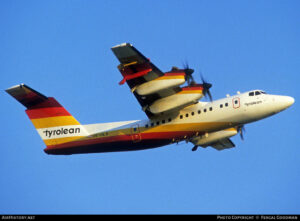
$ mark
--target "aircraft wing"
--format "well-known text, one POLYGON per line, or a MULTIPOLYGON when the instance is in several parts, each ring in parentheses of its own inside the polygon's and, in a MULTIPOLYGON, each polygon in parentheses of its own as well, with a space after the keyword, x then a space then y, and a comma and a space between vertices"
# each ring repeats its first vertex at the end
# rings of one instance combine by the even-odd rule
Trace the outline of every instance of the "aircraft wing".
POLYGON ((235 145, 229 138, 226 138, 219 140, 215 143, 211 145, 209 145, 215 149, 220 151, 221 150, 227 149, 235 147, 235 145))
POLYGON ((148 59, 129 43, 124 43, 111 48, 113 52, 120 62, 120 64, 118 67, 123 76, 123 80, 118 84, 123 84, 127 81, 130 88, 134 87, 137 84, 141 84, 141 78, 139 83, 136 81, 138 77, 142 77, 144 81, 150 81, 164 75, 164 73, 158 69, 155 65, 151 63, 149 59, 148 59))
MULTIPOLYGON (((168 88, 164 88, 164 90, 157 90, 156 92, 144 95, 137 92, 137 87, 144 84, 148 82, 158 82, 158 80, 169 79, 181 79, 182 83, 186 82, 185 81, 185 74, 182 70, 178 70, 177 73, 169 73, 171 74, 164 73, 160 70, 147 58, 134 47, 130 43, 125 43, 112 47, 111 49, 120 62, 118 68, 124 78, 119 82, 120 85, 126 82, 135 96, 138 101, 147 115, 149 117, 154 116, 153 112, 149 111, 148 107, 156 101, 163 98, 170 96, 182 91, 182 88, 179 87, 180 83, 176 86, 168 88)), ((153 84, 152 89, 156 86, 153 84)))

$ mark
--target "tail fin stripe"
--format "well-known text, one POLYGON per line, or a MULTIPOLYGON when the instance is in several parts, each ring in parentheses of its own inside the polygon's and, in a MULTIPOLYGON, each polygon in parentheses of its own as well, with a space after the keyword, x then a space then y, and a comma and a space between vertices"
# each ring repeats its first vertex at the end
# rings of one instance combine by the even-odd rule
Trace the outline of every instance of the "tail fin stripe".
POLYGON ((49 108, 31 109, 26 110, 26 112, 29 118, 31 119, 35 119, 51 117, 60 116, 71 116, 71 115, 65 108, 61 107, 49 107, 49 108))
POLYGON ((35 119, 31 119, 31 120, 33 124, 37 129, 44 128, 60 126, 73 125, 80 125, 80 123, 72 116, 57 116, 59 117, 54 117, 35 119))

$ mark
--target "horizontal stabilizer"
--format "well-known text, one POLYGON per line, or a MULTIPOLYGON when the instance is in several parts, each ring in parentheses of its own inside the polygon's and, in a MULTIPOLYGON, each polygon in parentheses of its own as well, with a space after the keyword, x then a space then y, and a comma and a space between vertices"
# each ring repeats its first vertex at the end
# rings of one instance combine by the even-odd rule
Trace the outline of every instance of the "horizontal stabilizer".
POLYGON ((34 106, 47 100, 49 98, 45 96, 31 88, 24 84, 20 84, 12 87, 8 89, 6 89, 6 92, 12 96, 22 104, 29 109, 34 106))

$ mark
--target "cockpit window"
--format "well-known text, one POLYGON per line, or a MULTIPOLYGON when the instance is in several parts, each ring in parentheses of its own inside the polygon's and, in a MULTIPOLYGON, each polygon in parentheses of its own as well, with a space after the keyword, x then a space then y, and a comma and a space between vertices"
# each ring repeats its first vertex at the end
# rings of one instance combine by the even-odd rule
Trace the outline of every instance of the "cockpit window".
POLYGON ((251 91, 253 92, 249 92, 249 96, 255 96, 263 94, 266 94, 266 92, 262 91, 251 91))

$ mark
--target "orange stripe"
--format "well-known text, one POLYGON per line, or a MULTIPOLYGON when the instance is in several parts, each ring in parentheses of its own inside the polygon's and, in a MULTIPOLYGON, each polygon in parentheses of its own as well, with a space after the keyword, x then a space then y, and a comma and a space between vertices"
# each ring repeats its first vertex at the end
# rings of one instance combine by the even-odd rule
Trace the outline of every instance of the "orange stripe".
POLYGON ((183 90, 178 93, 176 94, 202 94, 203 92, 203 90, 183 90))
POLYGON ((33 119, 31 120, 36 129, 43 128, 54 127, 58 126, 73 125, 80 125, 80 123, 72 116, 61 116, 57 117, 51 117, 47 118, 33 119))

